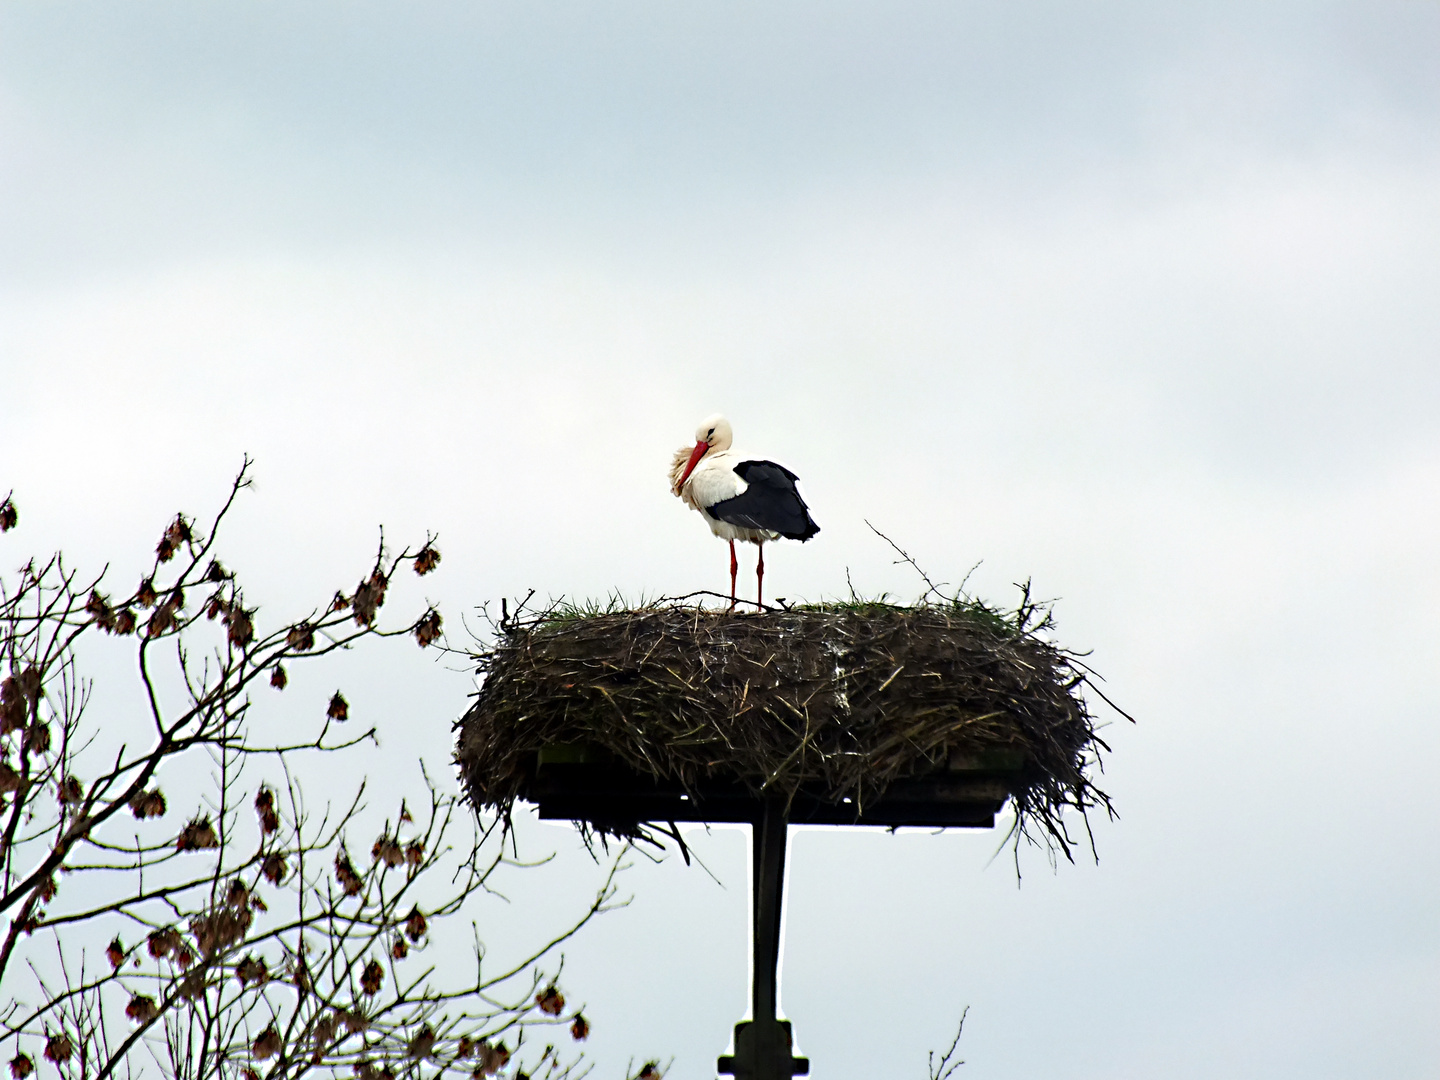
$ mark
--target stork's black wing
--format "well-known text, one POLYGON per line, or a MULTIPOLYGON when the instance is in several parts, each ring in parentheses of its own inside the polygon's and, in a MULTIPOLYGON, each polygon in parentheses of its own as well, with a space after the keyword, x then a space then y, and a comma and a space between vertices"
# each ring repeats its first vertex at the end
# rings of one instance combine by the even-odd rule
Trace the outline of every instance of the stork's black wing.
POLYGON ((797 476, 782 466, 770 461, 742 461, 733 470, 747 483, 747 490, 739 495, 706 507, 706 512, 712 517, 738 526, 761 529, 778 533, 787 538, 806 541, 820 531, 819 527, 810 517, 807 506, 796 488, 797 476))

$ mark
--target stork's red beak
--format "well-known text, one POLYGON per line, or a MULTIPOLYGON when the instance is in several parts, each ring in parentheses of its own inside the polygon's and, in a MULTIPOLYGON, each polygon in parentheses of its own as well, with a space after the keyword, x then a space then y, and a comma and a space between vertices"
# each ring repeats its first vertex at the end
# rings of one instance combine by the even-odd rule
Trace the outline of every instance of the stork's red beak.
POLYGON ((710 448, 708 442, 702 440, 698 442, 692 451, 685 469, 677 485, 677 491, 682 487, 700 460, 710 448))

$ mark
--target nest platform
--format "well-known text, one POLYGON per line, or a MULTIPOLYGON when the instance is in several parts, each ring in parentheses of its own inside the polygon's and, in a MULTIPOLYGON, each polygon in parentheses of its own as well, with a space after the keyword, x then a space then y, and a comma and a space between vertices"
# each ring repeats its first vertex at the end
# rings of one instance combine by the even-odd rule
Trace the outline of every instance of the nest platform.
POLYGON ((538 804, 542 817, 570 819, 604 834, 637 835, 645 823, 758 820, 763 806, 779 804, 790 823, 989 827, 1008 799, 1014 811, 1017 833, 1047 840, 1070 852, 1061 811, 1110 805, 1091 778, 1104 746, 1082 693, 1088 670, 1047 638, 1048 619, 1034 620, 1034 607, 1007 615, 969 601, 912 607, 861 603, 742 614, 675 605, 599 614, 550 613, 502 625, 492 643, 474 656, 484 680, 474 702, 458 723, 456 758, 471 802, 508 818, 516 799, 538 804))

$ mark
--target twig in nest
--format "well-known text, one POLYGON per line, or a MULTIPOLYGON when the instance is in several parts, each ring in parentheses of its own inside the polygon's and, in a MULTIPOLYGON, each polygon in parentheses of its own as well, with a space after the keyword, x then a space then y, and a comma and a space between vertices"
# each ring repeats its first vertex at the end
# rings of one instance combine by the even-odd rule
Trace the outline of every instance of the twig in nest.
POLYGON ((902 558, 896 562, 902 561, 909 564, 920 576, 927 586, 927 591, 921 596, 921 603, 933 595, 942 600, 947 600, 951 599, 937 586, 913 558, 889 537, 878 529, 866 519, 865 523, 873 532, 891 546, 902 558))
MULTIPOLYGON (((525 798, 541 748, 579 746, 618 767, 695 791, 717 779, 789 799, 798 794, 862 806, 882 797, 893 781, 947 771, 951 759, 999 754, 1025 764, 1009 787, 1016 819, 1013 837, 1037 840, 1073 859, 1062 811, 1112 807, 1093 779, 1104 748, 1081 690, 1086 682, 1065 651, 1037 633, 1031 604, 1027 626, 976 601, 965 600, 905 607, 880 602, 824 605, 745 615, 674 604, 600 614, 560 608, 508 625, 473 657, 484 680, 473 705, 459 723, 457 759, 472 801, 505 815, 516 798, 525 798)), ((642 822, 589 822, 599 833, 636 838, 642 822)))

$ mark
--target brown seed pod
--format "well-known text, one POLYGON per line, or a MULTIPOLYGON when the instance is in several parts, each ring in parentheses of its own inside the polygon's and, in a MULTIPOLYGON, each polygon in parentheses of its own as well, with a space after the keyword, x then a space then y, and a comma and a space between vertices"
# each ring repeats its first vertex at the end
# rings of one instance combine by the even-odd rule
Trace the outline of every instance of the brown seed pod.
POLYGON ((73 1053, 73 1045, 69 1037, 64 1032, 49 1035, 43 1057, 58 1065, 62 1065, 70 1059, 73 1053))
POLYGON ((361 975, 361 986, 362 992, 369 996, 373 996, 379 992, 383 984, 384 976, 384 970, 378 961, 371 959, 365 966, 361 975))
POLYGON ((204 996, 211 984, 205 978, 203 973, 198 971, 182 979, 180 986, 180 997, 188 1001, 194 1001, 204 996))
POLYGON ((184 852, 208 849, 218 849, 219 845, 218 837, 208 815, 193 820, 183 828, 177 839, 176 846, 177 851, 184 852))
POLYGON ((336 877, 346 896, 356 895, 362 890, 363 880, 355 871, 347 853, 343 850, 337 854, 335 865, 336 877))
POLYGON ((442 618, 439 612, 433 608, 418 621, 415 627, 414 634, 418 644, 423 648, 428 646, 440 638, 442 630, 442 618))
POLYGON ((235 976, 242 988, 250 983, 262 986, 269 982, 270 976, 263 958, 256 958, 248 954, 235 968, 235 976))
POLYGON ((255 1041, 252 1046, 252 1051, 255 1058, 262 1061, 274 1056, 280 1051, 282 1044, 281 1036, 272 1022, 255 1041))
POLYGON ((144 1025, 154 1020, 160 1013, 155 999, 151 996, 138 994, 132 997, 125 1010, 126 1016, 137 1024, 144 1025))
POLYGON ((441 553, 428 542, 416 555, 414 559, 414 571, 419 576, 423 576, 433 571, 441 560, 441 553))
POLYGON ((404 861, 404 851, 399 841, 386 833, 379 837, 372 848, 372 860, 379 862, 383 861, 387 867, 396 867, 404 861))
POLYGON ((271 835, 278 831, 279 821, 275 806, 274 791, 267 786, 262 786, 257 793, 254 804, 261 829, 263 835, 271 835))
POLYGON ((27 751, 37 754, 45 754, 49 752, 51 747, 51 733, 48 724, 37 721, 27 729, 24 739, 24 746, 27 751))
POLYGON ((315 1046, 315 1056, 314 1060, 318 1061, 323 1055, 324 1051, 334 1040, 337 1027, 340 1021, 340 1013, 329 1013, 321 1016, 316 1022, 311 1033, 311 1038, 315 1046))
POLYGON ((262 863, 261 871, 266 880, 275 885, 279 885, 288 874, 288 865, 285 856, 278 852, 272 852, 266 856, 262 863))
POLYGON ((0 736, 7 735, 13 731, 24 729, 28 718, 28 705, 19 693, 18 682, 10 677, 4 682, 14 687, 13 695, 0 700, 0 736))
POLYGON ((154 817, 160 817, 166 812, 167 804, 164 796, 158 788, 148 792, 139 792, 130 800, 129 807, 134 817, 141 820, 154 817))
POLYGON ((232 645, 242 649, 249 645, 254 637, 254 629, 251 613, 236 605, 231 607, 224 620, 228 628, 228 639, 232 645))
POLYGON ((97 624, 107 629, 113 624, 113 613, 110 606, 108 597, 92 589, 85 607, 86 612, 90 614, 97 624))
POLYGON ((158 606, 146 625, 146 636, 150 638, 158 637, 176 625, 176 621, 174 617, 174 611, 168 604, 158 606))
POLYGON ((184 948, 182 941, 178 932, 172 928, 152 931, 147 937, 147 948, 151 958, 162 959, 175 953, 184 948))
POLYGON ((493 1076, 501 1070, 510 1059, 510 1051, 501 1043, 492 1043, 482 1040, 479 1044, 477 1051, 479 1063, 473 1074, 477 1077, 493 1076))
POLYGON ((410 1039, 407 1044, 407 1051, 410 1057, 420 1059, 430 1057, 433 1052, 437 1036, 429 1025, 423 1025, 410 1039))

